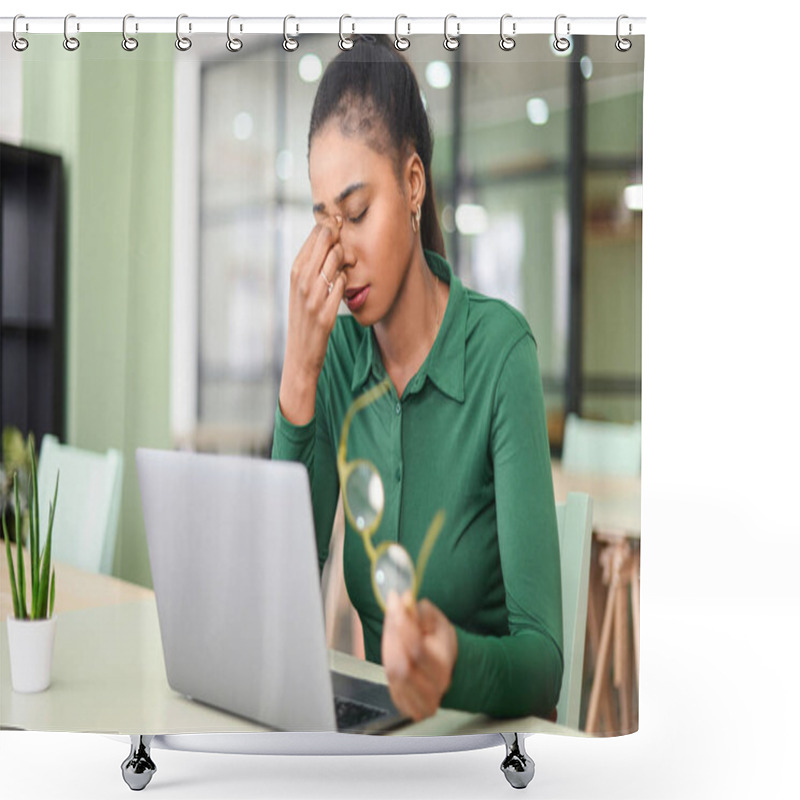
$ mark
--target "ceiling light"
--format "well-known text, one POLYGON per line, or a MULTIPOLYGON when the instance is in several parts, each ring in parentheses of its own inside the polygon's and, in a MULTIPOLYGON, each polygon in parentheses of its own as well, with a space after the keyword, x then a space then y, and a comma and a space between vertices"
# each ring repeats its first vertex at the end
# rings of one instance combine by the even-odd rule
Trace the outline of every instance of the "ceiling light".
POLYGON ((302 56, 298 63, 298 71, 301 79, 306 82, 311 83, 317 81, 322 73, 322 64, 320 58, 315 54, 309 53, 302 56))
POLYGON ((429 63, 426 68, 425 73, 426 79, 430 86, 434 88, 445 88, 449 86, 451 82, 451 71, 449 65, 443 61, 437 60, 429 63))
POLYGON ((526 107, 528 119, 535 125, 542 125, 546 124, 549 118, 549 107, 546 101, 542 98, 532 98, 528 100, 526 107))

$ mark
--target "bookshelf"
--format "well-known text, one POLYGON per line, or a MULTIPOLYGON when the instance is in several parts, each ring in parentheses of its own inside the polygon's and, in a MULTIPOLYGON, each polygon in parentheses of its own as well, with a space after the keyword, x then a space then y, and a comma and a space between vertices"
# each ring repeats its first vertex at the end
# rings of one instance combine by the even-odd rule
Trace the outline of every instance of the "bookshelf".
POLYGON ((51 433, 64 440, 64 307, 65 269, 64 226, 64 174, 62 158, 58 155, 0 142, 0 377, 2 387, 0 403, 0 426, 15 425, 25 434, 32 430, 38 443, 44 433, 51 433))

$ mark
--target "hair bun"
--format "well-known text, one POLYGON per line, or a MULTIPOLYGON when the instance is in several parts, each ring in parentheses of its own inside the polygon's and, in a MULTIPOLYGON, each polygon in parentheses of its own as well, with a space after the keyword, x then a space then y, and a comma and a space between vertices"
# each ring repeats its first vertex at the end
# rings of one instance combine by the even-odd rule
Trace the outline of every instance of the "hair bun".
POLYGON ((383 34, 360 33, 354 35, 351 37, 354 43, 361 41, 367 44, 377 47, 381 47, 389 49, 393 49, 391 40, 387 35, 383 34))

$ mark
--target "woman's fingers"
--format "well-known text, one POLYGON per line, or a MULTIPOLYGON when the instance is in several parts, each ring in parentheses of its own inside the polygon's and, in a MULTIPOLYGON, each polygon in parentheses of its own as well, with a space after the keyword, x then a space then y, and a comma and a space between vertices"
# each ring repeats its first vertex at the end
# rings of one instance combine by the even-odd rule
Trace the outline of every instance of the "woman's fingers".
POLYGON ((424 651, 424 657, 420 665, 424 669, 436 672, 444 693, 450 687, 453 672, 458 655, 458 640, 455 628, 442 611, 427 599, 422 599, 418 605, 418 613, 423 639, 426 644, 424 651))
POLYGON ((399 709, 416 719, 422 719, 436 712, 443 694, 442 683, 442 666, 435 658, 425 652, 430 643, 424 641, 417 617, 415 604, 408 606, 395 595, 389 598, 384 626, 383 649, 382 655, 393 700, 399 709))
POLYGON ((306 302, 316 294, 321 282, 320 273, 324 262, 329 250, 335 243, 339 232, 334 232, 329 225, 319 225, 316 237, 309 255, 301 260, 299 256, 295 264, 295 270, 294 277, 296 286, 300 296, 306 302))
POLYGON ((328 288, 328 284, 334 284, 342 270, 344 258, 344 251, 340 241, 337 239, 328 251, 324 259, 319 273, 320 277, 318 279, 321 285, 324 286, 327 294, 328 288))
POLYGON ((419 621, 421 629, 424 633, 431 633, 435 631, 443 619, 446 619, 440 609, 424 598, 417 603, 419 621))
POLYGON ((306 238, 296 256, 292 266, 292 279, 298 285, 303 283, 315 265, 318 267, 328 246, 325 241, 330 241, 332 232, 330 227, 317 223, 306 238))
POLYGON ((330 324, 331 330, 335 322, 339 307, 343 299, 347 284, 347 276, 343 271, 339 271, 333 281, 333 287, 329 295, 330 304, 327 309, 330 316, 330 324))
POLYGON ((317 223, 306 239, 294 262, 292 270, 292 278, 301 296, 308 297, 313 293, 316 287, 315 282, 321 283, 320 272, 330 249, 338 242, 340 227, 336 222, 317 223))
MULTIPOLYGON (((320 224, 320 231, 312 249, 309 266, 310 272, 312 273, 321 271, 329 255, 332 248, 339 243, 341 228, 337 221, 327 221, 324 223, 320 224)), ((332 280, 333 277, 328 270, 327 277, 332 280)))
POLYGON ((419 639, 420 633, 406 617, 407 613, 400 603, 397 593, 392 590, 388 598, 383 631, 384 664, 390 676, 400 680, 405 679, 410 671, 412 661, 419 655, 420 645, 419 639))
POLYGON ((408 592, 402 598, 392 591, 392 617, 391 621, 395 634, 402 644, 411 664, 417 664, 422 654, 422 632, 419 625, 416 605, 408 592))

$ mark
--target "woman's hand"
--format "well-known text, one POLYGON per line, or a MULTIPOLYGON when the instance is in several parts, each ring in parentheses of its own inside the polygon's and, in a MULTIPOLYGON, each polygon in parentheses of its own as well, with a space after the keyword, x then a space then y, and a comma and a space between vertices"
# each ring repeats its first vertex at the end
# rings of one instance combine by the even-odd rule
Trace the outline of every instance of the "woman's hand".
POLYGON ((450 685, 458 649, 455 629, 442 612, 425 598, 416 604, 409 590, 401 597, 391 591, 387 604, 382 637, 382 661, 387 673, 391 697, 398 710, 418 721, 435 713, 440 706, 442 698, 450 685))
POLYGON ((341 217, 336 216, 329 222, 317 224, 304 242, 293 263, 290 279, 287 340, 279 398, 281 410, 288 421, 296 425, 307 424, 314 415, 317 383, 325 357, 328 342, 346 286, 346 275, 342 269, 344 254, 340 241, 341 217))

